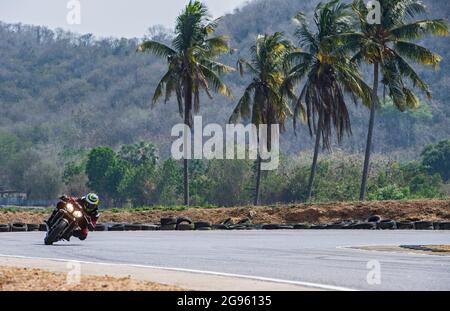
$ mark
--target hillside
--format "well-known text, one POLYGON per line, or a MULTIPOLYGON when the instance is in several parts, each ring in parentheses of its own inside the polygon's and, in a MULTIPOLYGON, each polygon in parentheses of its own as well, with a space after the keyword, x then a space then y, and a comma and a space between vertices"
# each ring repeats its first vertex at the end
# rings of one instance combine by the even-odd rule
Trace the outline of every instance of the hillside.
MULTIPOLYGON (((86 148, 101 145, 116 147, 143 140, 151 141, 157 145, 163 157, 167 157, 171 142, 170 128, 181 120, 173 103, 150 110, 150 97, 165 68, 164 62, 152 56, 134 53, 139 39, 97 39, 90 35, 80 35, 57 30, 18 24, 14 25, 0 23, 0 140, 2 144, 0 151, 0 175, 12 168, 6 167, 11 149, 26 149, 23 163, 40 164, 38 171, 47 167, 50 175, 55 164, 62 164, 74 158, 86 148)), ((450 65, 449 38, 426 39, 425 44, 444 56, 440 72, 420 68, 421 75, 431 84, 434 95, 432 102, 425 101, 418 111, 400 113, 387 106, 379 113, 375 138, 375 151, 403 159, 416 158, 425 145, 450 137, 450 99, 448 92, 450 65)), ((291 21, 293 14, 300 10, 310 13, 318 0, 258 0, 222 18, 220 32, 229 35, 239 52, 223 61, 234 65, 238 57, 245 56, 257 33, 283 31, 290 37, 296 28, 291 21)), ((347 138, 339 148, 354 153, 362 151, 365 144, 368 111, 361 106, 352 108, 353 137, 347 138)), ((217 96, 211 101, 206 98, 202 99, 202 113, 206 122, 226 123, 236 101, 217 96)), ((305 127, 301 128, 295 138, 290 125, 282 140, 282 152, 289 154, 311 149, 312 142, 305 127)), ((450 3, 446 0, 426 0, 430 8, 430 15, 448 18, 450 3)), ((232 88, 236 98, 240 97, 244 86, 248 81, 235 73, 225 78, 232 88)), ((22 176, 31 167, 23 166, 17 169, 17 176, 22 176)), ((156 39, 166 40, 168 34, 156 33, 156 39)))

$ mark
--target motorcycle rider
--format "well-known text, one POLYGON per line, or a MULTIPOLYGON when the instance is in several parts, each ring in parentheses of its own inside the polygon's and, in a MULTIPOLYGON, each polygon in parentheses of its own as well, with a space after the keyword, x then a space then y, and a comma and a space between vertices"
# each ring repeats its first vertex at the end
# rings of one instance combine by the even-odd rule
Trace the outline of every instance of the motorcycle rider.
POLYGON ((96 224, 100 216, 98 211, 100 202, 98 194, 91 193, 79 198, 75 198, 68 196, 64 196, 60 197, 60 202, 58 202, 56 209, 50 218, 47 222, 49 226, 51 225, 54 217, 59 209, 63 208, 65 204, 69 202, 74 201, 79 204, 84 211, 87 215, 90 221, 89 227, 79 229, 73 232, 73 236, 83 241, 86 240, 90 230, 94 230, 96 224))

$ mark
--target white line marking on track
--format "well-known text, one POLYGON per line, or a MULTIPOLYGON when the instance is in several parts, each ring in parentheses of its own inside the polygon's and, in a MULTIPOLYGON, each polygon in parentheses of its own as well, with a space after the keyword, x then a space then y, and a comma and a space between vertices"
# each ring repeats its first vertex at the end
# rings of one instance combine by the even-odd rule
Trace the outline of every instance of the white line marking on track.
POLYGON ((152 266, 148 265, 130 264, 95 262, 77 260, 54 258, 44 258, 23 256, 5 255, 0 254, 0 257, 7 258, 14 258, 38 260, 44 260, 60 262, 76 262, 82 264, 92 264, 112 266, 125 266, 129 267, 153 269, 160 270, 191 273, 209 275, 227 277, 231 277, 259 281, 295 285, 334 291, 357 291, 359 290, 343 287, 309 282, 295 281, 272 278, 237 274, 190 269, 167 267, 152 266))

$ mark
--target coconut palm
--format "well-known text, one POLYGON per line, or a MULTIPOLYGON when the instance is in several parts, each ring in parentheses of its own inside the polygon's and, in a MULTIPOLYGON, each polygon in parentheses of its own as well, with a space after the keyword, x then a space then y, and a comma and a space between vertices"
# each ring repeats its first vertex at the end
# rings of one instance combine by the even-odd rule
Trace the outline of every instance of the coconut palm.
MULTIPOLYGON (((206 6, 198 1, 190 1, 181 14, 177 18, 174 38, 170 46, 154 41, 148 41, 141 44, 137 50, 144 52, 149 52, 166 59, 168 63, 168 69, 157 86, 153 98, 152 108, 154 107, 159 99, 163 97, 166 104, 172 95, 176 94, 179 112, 184 119, 185 125, 190 129, 193 124, 193 112, 198 113, 200 109, 200 94, 202 90, 212 99, 211 92, 216 92, 232 98, 231 91, 220 78, 220 74, 232 72, 234 69, 217 61, 218 56, 230 51, 227 36, 212 36, 216 29, 218 20, 210 20, 206 6)), ((188 156, 185 155, 184 164, 184 205, 189 206, 189 183, 188 156)))
MULTIPOLYGON (((284 39, 282 33, 278 32, 272 35, 259 35, 256 39, 256 44, 250 48, 251 60, 239 59, 238 66, 242 76, 247 69, 251 74, 254 79, 246 88, 242 97, 239 101, 230 119, 231 123, 239 122, 240 118, 251 118, 251 123, 258 127, 263 124, 267 125, 269 131, 267 137, 267 149, 270 150, 271 134, 270 130, 272 125, 276 124, 280 125, 280 130, 283 131, 286 119, 292 114, 287 100, 281 92, 281 88, 285 79, 286 74, 284 69, 285 59, 286 55, 291 51, 291 44, 288 40, 284 39)), ((256 176, 256 185, 254 199, 254 204, 259 206, 261 173, 261 166, 262 160, 258 153, 256 164, 257 175, 256 176)), ((260 138, 258 133, 258 143, 260 138)))
POLYGON ((299 13, 295 18, 299 25, 296 34, 303 51, 293 51, 287 59, 294 64, 285 83, 289 89, 305 80, 299 96, 294 102, 294 128, 299 115, 305 113, 311 136, 316 136, 313 160, 308 187, 308 195, 307 200, 311 201, 317 166, 318 157, 321 141, 324 148, 330 148, 332 131, 335 130, 339 143, 342 139, 345 133, 351 134, 351 126, 345 94, 351 95, 356 103, 357 97, 362 98, 367 105, 369 101, 370 88, 363 81, 357 67, 351 63, 349 58, 331 37, 348 30, 352 20, 349 5, 341 3, 337 0, 325 4, 319 3, 315 9, 314 20, 316 31, 312 32, 308 27, 304 14, 299 13))
POLYGON ((364 61, 373 66, 373 83, 369 125, 364 166, 360 194, 360 201, 365 200, 371 153, 373 132, 376 111, 378 104, 378 94, 380 75, 380 70, 382 77, 381 82, 396 107, 402 112, 409 108, 418 108, 420 99, 413 93, 413 87, 423 91, 427 97, 431 98, 430 88, 420 77, 408 61, 423 65, 431 66, 436 69, 442 58, 428 49, 418 44, 414 41, 428 35, 448 36, 448 23, 442 19, 428 20, 413 20, 416 16, 426 12, 426 6, 419 0, 379 0, 381 11, 381 24, 370 24, 367 19, 369 13, 364 0, 354 0, 352 7, 358 18, 357 30, 340 36, 347 47, 356 51, 353 60, 357 63, 364 61))

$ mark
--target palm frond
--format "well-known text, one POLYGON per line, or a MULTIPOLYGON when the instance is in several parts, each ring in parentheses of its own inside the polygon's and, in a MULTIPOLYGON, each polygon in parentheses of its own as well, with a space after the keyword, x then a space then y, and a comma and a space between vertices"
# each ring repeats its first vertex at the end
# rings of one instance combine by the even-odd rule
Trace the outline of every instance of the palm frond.
POLYGON ((208 57, 213 57, 217 55, 224 54, 230 52, 229 41, 229 37, 227 36, 215 36, 217 37, 208 38, 205 42, 205 46, 207 47, 208 51, 209 52, 208 57))
POLYGON ((154 54, 160 57, 164 57, 168 58, 168 57, 176 54, 176 51, 171 48, 168 46, 162 43, 154 41, 147 41, 145 42, 144 42, 138 46, 138 51, 141 52, 149 52, 154 54))
POLYGON ((404 25, 401 25, 390 30, 391 35, 393 40, 413 40, 421 38, 426 35, 447 36, 449 33, 449 29, 447 21, 443 19, 436 20, 424 20, 418 21, 404 25))
POLYGON ((249 117, 251 112, 252 99, 252 95, 254 92, 256 87, 256 83, 253 83, 248 86, 244 92, 243 96, 242 96, 234 110, 229 120, 230 123, 235 123, 239 122, 241 118, 249 117))
POLYGON ((395 16, 396 19, 404 20, 406 17, 412 18, 416 16, 421 14, 425 14, 427 12, 426 7, 421 1, 415 0, 402 0, 400 1, 395 1, 394 5, 391 9, 391 15, 395 16))
POLYGON ((416 44, 404 41, 397 40, 394 45, 396 52, 400 55, 416 62, 420 64, 433 66, 433 68, 438 69, 438 66, 442 59, 441 55, 434 53, 428 49, 416 44))
MULTIPOLYGON (((153 98, 152 101, 152 107, 153 109, 156 105, 158 100, 163 96, 166 85, 171 83, 172 76, 173 72, 169 69, 164 75, 158 84, 154 92, 153 98)), ((172 85, 169 85, 169 90, 173 90, 172 85)), ((171 94, 166 94, 166 99, 171 96, 169 95, 171 94)))
POLYGON ((203 66, 204 66, 215 72, 216 72, 220 75, 230 73, 235 71, 236 70, 232 67, 213 60, 211 59, 203 59, 200 61, 203 66))
POLYGON ((239 59, 237 63, 237 65, 240 75, 243 76, 245 72, 246 69, 250 70, 251 74, 254 75, 259 75, 260 73, 253 65, 244 59, 239 59))
POLYGON ((212 88, 215 92, 223 95, 230 98, 233 98, 233 95, 231 89, 229 89, 227 85, 220 79, 216 73, 207 67, 202 65, 200 65, 200 70, 202 74, 208 82, 209 83, 207 88, 206 89, 212 88))
POLYGON ((423 91, 430 100, 431 96, 431 92, 427 83, 423 81, 415 71, 400 55, 396 54, 395 56, 395 60, 401 74, 407 77, 413 82, 413 87, 417 87, 423 91))

